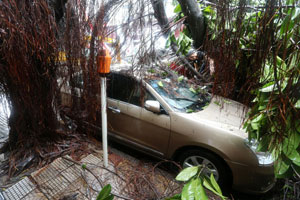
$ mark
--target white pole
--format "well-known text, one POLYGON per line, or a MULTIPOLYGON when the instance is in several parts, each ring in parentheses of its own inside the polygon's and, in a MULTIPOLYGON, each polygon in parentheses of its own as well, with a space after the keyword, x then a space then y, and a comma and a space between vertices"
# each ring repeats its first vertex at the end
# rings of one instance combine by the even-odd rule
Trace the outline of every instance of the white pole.
POLYGON ((102 139, 103 153, 104 167, 108 167, 108 158, 107 141, 107 114, 106 105, 107 101, 106 94, 106 77, 101 77, 101 108, 102 126, 102 139))

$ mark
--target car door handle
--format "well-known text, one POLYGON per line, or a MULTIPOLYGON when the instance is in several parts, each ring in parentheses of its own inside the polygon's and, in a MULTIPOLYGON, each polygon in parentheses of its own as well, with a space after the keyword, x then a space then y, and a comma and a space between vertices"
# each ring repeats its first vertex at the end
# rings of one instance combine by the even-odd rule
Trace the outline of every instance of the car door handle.
POLYGON ((113 113, 118 114, 121 112, 120 109, 113 107, 109 106, 108 109, 110 109, 113 113))

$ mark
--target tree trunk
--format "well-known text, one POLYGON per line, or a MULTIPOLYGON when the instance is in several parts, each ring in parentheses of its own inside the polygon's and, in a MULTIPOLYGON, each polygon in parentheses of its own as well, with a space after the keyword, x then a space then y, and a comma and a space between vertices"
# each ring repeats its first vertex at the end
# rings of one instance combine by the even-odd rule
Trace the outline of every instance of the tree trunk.
POLYGON ((166 15, 164 4, 164 1, 162 0, 151 0, 151 3, 154 11, 154 15, 158 22, 160 26, 165 37, 169 37, 168 36, 170 32, 170 29, 168 27, 169 25, 169 21, 166 15))
POLYGON ((11 113, 8 124, 10 129, 9 140, 6 150, 18 150, 23 157, 28 151, 32 150, 32 153, 39 153, 39 147, 56 140, 60 136, 57 132, 58 124, 58 120, 55 105, 55 96, 57 93, 57 83, 56 70, 58 65, 57 60, 57 54, 58 50, 56 44, 57 35, 56 28, 56 24, 63 16, 63 8, 66 0, 41 1, 21 0, 23 1, 7 0, 1 1, 0 13, 1 17, 0 26, 2 29, 1 35, 0 64, 0 83, 9 102, 11 109, 11 113), (54 14, 51 10, 55 11, 54 14))
POLYGON ((195 48, 200 48, 203 43, 205 34, 206 27, 205 26, 204 16, 203 16, 198 4, 196 0, 178 0, 178 1, 180 4, 183 12, 186 17, 187 15, 187 25, 191 32, 194 43, 195 48))
MULTIPOLYGON (((167 17, 165 11, 163 0, 151 0, 152 6, 154 11, 154 15, 158 22, 162 30, 165 37, 168 37, 170 33, 169 24, 168 18, 167 17)), ((182 54, 178 51, 178 47, 176 43, 172 41, 171 42, 171 47, 173 51, 185 65, 185 67, 189 69, 193 73, 200 79, 204 82, 207 82, 206 78, 199 73, 194 68, 182 54)), ((202 27, 194 28, 195 30, 200 28, 204 30, 204 29, 203 25, 202 27)), ((201 38, 201 45, 204 39, 205 38, 201 38)), ((204 25, 204 18, 202 18, 203 23, 204 25)), ((196 38, 192 38, 194 39, 195 42, 196 40, 196 38)), ((188 8, 185 8, 185 10, 188 10, 188 8)), ((199 12, 201 12, 200 10, 199 8, 199 12)), ((204 37, 204 36, 205 35, 201 36, 204 37)), ((195 14, 197 13, 192 13, 195 14)), ((194 18, 196 17, 191 17, 194 18)), ((191 0, 193 1, 195 0, 191 0)))

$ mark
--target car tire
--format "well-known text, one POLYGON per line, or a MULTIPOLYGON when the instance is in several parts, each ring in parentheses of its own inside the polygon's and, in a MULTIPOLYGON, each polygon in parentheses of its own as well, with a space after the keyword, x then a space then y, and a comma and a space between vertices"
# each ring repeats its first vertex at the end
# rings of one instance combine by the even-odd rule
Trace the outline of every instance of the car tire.
POLYGON ((200 149, 189 149, 191 150, 186 150, 179 155, 177 160, 182 167, 183 168, 184 168, 188 167, 188 163, 191 166, 195 166, 197 165, 204 164, 209 168, 204 173, 209 176, 212 172, 214 174, 215 178, 222 189, 227 190, 231 188, 232 184, 232 177, 231 172, 229 168, 226 164, 225 161, 216 155, 208 151, 200 149))

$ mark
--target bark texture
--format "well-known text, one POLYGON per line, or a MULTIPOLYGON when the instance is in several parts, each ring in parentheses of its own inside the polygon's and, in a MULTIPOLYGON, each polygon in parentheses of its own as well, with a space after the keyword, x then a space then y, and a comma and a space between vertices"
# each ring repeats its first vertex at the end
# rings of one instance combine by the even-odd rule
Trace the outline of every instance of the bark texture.
POLYGON ((194 43, 195 49, 200 48, 203 43, 205 34, 205 22, 204 17, 202 13, 196 0, 178 0, 181 6, 181 8, 185 16, 187 16, 187 25, 191 32, 194 43))
POLYGON ((10 126, 9 141, 6 150, 23 149, 29 150, 36 149, 45 143, 53 141, 60 136, 57 131, 58 125, 58 121, 55 106, 55 98, 57 94, 57 80, 56 73, 58 64, 57 61, 57 54, 58 50, 56 42, 57 38, 56 24, 63 16, 65 0, 46 1, 26 0, 13 0, 9 1, 5 0, 1 2, 0 11, 1 18, 0 22, 2 30, 1 32, 0 65, 0 84, 10 103, 11 111, 11 115, 9 119, 9 128, 10 126))

